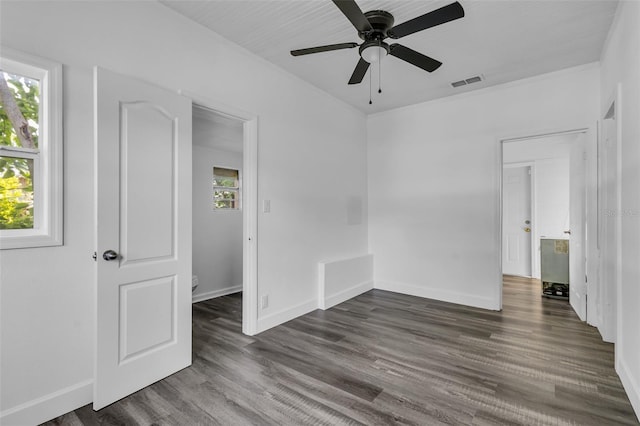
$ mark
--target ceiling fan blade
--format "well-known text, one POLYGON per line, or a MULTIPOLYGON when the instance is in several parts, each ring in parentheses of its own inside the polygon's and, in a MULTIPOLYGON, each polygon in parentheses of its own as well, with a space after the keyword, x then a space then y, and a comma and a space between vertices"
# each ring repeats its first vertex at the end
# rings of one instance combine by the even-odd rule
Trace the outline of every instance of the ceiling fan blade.
POLYGON ((357 84, 361 83, 368 69, 370 64, 363 59, 361 57, 348 83, 348 84, 352 85, 353 84, 357 84))
POLYGON ((399 44, 392 44, 389 48, 389 54, 405 61, 428 72, 433 72, 443 64, 441 62, 420 53, 414 50, 399 44))
POLYGON ((370 31, 373 29, 367 18, 365 16, 362 11, 354 0, 332 0, 334 3, 336 5, 359 32, 363 32, 370 31))
POLYGON ((328 45, 309 48, 294 50, 290 52, 292 56, 298 56, 316 53, 331 51, 345 49, 353 48, 358 46, 358 43, 344 43, 328 45))
POLYGON ((395 26, 388 31, 388 36, 392 38, 396 39, 442 24, 461 18, 465 16, 464 9, 458 1, 430 12, 395 26))

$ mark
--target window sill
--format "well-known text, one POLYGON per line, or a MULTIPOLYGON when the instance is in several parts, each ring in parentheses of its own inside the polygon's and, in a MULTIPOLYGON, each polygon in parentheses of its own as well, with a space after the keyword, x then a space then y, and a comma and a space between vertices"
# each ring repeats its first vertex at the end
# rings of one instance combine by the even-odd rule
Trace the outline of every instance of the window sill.
POLYGON ((37 231, 29 230, 14 230, 8 231, 0 231, 0 250, 12 249, 33 248, 42 247, 61 246, 63 243, 61 235, 53 235, 46 233, 38 233, 37 231))

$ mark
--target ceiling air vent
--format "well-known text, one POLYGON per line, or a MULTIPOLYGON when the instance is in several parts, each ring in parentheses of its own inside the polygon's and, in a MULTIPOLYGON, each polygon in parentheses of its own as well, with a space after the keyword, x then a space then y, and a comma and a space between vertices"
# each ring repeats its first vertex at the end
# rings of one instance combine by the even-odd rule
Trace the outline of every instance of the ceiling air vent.
POLYGON ((478 75, 480 76, 475 76, 462 80, 454 82, 451 83, 451 86, 455 88, 479 82, 483 80, 482 76, 478 75))

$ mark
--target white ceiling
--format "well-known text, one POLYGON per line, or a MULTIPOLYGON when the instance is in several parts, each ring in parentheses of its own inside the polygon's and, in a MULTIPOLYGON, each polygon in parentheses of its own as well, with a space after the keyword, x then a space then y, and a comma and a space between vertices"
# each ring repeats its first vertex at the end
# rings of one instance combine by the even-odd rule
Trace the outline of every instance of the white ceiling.
POLYGON ((237 119, 231 118, 196 105, 193 106, 193 144, 201 146, 231 152, 241 153, 243 150, 243 122, 237 119))
MULTIPOLYGON (((353 26, 330 0, 160 0, 163 4, 336 97, 367 113, 378 112, 592 62, 598 60, 617 6, 617 0, 459 0, 466 12, 463 18, 407 36, 396 41, 444 63, 439 69, 430 74, 394 57, 386 57, 382 63, 382 95, 377 93, 378 68, 373 66, 373 105, 369 105, 369 75, 358 85, 346 85, 359 58, 357 48, 295 57, 290 56, 289 50, 345 42, 361 42, 353 26), (449 83, 475 76, 482 75, 485 81, 455 89, 449 83)), ((397 24, 449 4, 452 0, 409 1, 405 0, 357 0, 363 12, 380 9, 393 13, 397 24)))

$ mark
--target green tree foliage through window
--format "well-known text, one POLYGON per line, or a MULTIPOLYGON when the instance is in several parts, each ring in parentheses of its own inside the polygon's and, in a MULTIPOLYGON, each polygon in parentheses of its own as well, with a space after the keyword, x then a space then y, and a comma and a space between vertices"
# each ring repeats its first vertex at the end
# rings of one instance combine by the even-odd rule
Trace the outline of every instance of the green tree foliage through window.
POLYGON ((34 193, 33 182, 34 160, 20 156, 20 149, 29 150, 33 153, 37 153, 39 128, 40 94, 40 81, 23 76, 8 73, 0 70, 0 146, 15 148, 15 151, 2 151, 8 153, 0 157, 0 229, 31 229, 34 225, 33 203, 34 193))
POLYGON ((34 224, 33 211, 33 183, 28 170, 33 168, 33 160, 22 159, 7 157, 0 157, 0 229, 32 229, 34 224))
POLYGON ((213 174, 213 200, 215 209, 238 209, 239 193, 239 171, 234 169, 230 169, 219 167, 214 167, 213 174))

